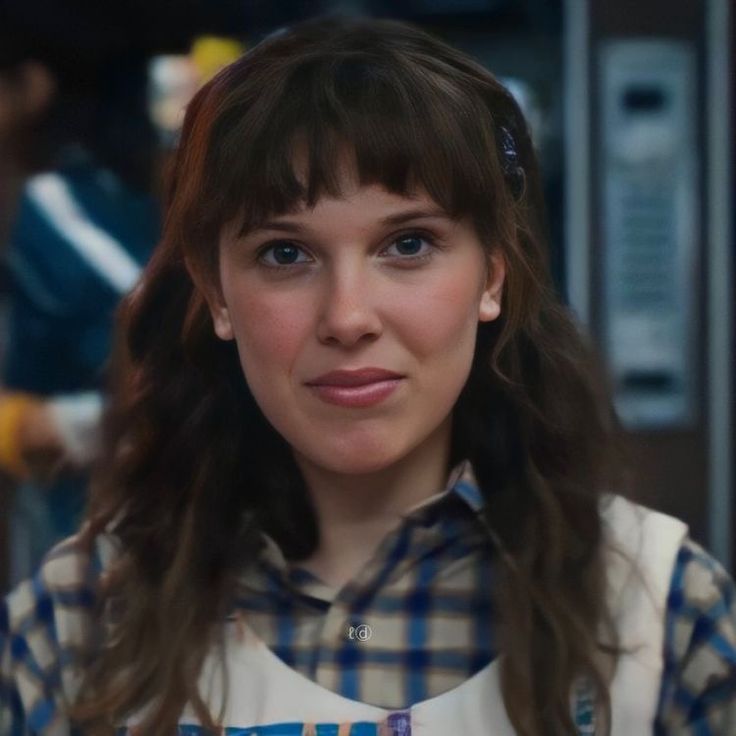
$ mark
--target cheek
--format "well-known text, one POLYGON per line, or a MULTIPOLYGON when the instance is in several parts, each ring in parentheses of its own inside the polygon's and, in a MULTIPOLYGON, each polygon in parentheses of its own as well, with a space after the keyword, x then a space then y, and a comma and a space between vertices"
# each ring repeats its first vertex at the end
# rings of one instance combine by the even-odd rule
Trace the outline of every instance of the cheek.
POLYGON ((413 292, 409 300, 405 295, 401 304, 395 304, 394 313, 402 315, 405 332, 416 352, 427 358, 436 358, 443 361, 455 359, 462 361, 467 357, 466 353, 469 349, 472 357, 478 320, 478 305, 473 292, 474 286, 459 274, 457 278, 443 278, 413 292))
POLYGON ((273 372, 289 370, 300 350, 309 332, 309 310, 303 299, 272 293, 264 293, 250 287, 242 289, 240 295, 229 301, 231 321, 246 375, 249 380, 258 381, 268 377, 253 375, 257 372, 266 371, 273 372))

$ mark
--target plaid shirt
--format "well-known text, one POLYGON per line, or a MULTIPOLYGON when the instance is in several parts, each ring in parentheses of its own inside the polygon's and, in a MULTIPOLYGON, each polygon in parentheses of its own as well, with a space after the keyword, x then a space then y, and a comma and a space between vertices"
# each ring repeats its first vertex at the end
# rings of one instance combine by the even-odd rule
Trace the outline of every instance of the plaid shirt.
MULTIPOLYGON (((345 697, 392 709, 404 708, 456 687, 491 661, 496 654, 490 589, 493 578, 492 550, 476 517, 484 502, 466 462, 454 471, 446 489, 407 511, 400 524, 387 534, 370 560, 350 582, 337 591, 285 559, 273 539, 265 535, 260 559, 243 577, 232 616, 243 615, 272 651, 291 667, 321 685, 345 697)), ((721 565, 689 538, 679 551, 672 578, 665 624, 664 676, 654 732, 655 736, 725 736, 736 733, 736 608, 734 584, 721 565)), ((55 735, 63 718, 56 703, 61 679, 72 658, 69 650, 59 651, 55 619, 65 615, 79 621, 89 616, 95 573, 100 563, 83 559, 71 540, 54 549, 35 578, 22 584, 8 598, 0 617, 0 736, 23 734, 55 735), (19 689, 30 706, 24 716, 19 689)))

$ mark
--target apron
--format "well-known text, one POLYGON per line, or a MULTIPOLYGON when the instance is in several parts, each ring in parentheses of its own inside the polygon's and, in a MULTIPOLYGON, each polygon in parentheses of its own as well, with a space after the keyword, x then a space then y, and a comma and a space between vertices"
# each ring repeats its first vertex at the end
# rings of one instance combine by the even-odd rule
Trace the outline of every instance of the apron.
MULTIPOLYGON (((502 701, 499 679, 499 657, 457 687, 403 710, 390 710, 346 698, 310 680, 280 660, 241 618, 226 622, 226 662, 229 678, 227 707, 222 722, 227 736, 447 736, 454 733, 466 736, 516 736, 502 701)), ((635 650, 621 656, 611 686, 612 736, 652 733, 653 723, 657 711, 663 664, 664 626, 670 579, 677 554, 688 528, 681 521, 630 502, 618 496, 606 496, 601 508, 607 546, 609 582, 608 594, 622 645, 635 650), (641 577, 632 566, 631 560, 641 567, 641 577)), ((222 668, 211 657, 206 660, 200 679, 200 689, 215 716, 221 711, 223 688, 222 668)), ((571 706, 580 734, 595 734, 591 702, 581 689, 571 695, 571 706)), ((188 705, 180 719, 179 733, 195 736, 205 733, 188 705)), ((128 719, 118 730, 118 734, 134 734, 142 716, 128 719)))

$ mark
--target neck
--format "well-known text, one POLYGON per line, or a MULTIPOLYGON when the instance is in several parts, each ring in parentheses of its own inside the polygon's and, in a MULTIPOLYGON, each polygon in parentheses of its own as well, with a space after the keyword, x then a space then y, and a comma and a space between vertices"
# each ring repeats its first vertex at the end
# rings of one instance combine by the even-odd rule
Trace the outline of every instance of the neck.
POLYGON ((364 475, 337 474, 310 464, 304 458, 296 456, 318 519, 319 539, 317 550, 305 561, 299 564, 318 575, 323 581, 337 586, 353 577, 374 552, 387 533, 401 522, 402 514, 410 508, 443 489, 447 480, 449 457, 449 425, 440 428, 421 445, 399 461, 376 472, 364 475))

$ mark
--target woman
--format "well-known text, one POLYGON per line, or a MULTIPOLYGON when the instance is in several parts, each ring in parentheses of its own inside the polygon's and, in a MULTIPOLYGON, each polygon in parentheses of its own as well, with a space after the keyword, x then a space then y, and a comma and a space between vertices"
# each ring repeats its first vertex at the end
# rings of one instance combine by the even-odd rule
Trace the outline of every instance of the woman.
POLYGON ((7 697, 38 733, 66 733, 70 722, 90 732, 190 733, 230 726, 232 733, 468 734, 671 733, 688 722, 694 733, 722 733, 733 707, 736 660, 731 580, 687 535, 685 524, 606 493, 622 487, 612 449, 615 420, 592 357, 549 284, 535 156, 522 116, 510 95, 479 65, 420 31, 389 21, 322 21, 301 25, 266 40, 204 87, 189 105, 173 178, 165 234, 139 286, 121 310, 123 342, 106 446, 84 529, 49 555, 38 576, 10 595, 4 664, 7 697))

